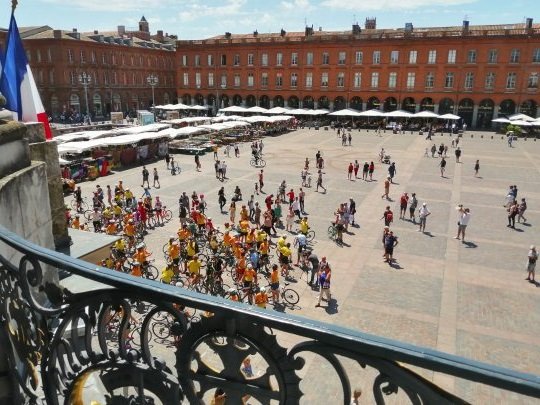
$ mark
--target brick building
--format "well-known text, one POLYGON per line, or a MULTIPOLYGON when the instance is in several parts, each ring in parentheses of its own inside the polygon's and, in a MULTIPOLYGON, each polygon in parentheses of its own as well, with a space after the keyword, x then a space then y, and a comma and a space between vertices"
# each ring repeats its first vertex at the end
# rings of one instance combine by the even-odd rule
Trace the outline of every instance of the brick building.
POLYGON ((459 114, 469 126, 480 128, 490 127, 493 117, 521 112, 537 117, 540 98, 538 86, 540 70, 540 26, 529 19, 522 24, 471 26, 466 20, 462 26, 434 28, 416 28, 407 23, 403 29, 377 29, 375 19, 368 19, 363 29, 356 23, 350 31, 329 32, 308 27, 304 32, 257 33, 237 35, 229 33, 208 39, 177 42, 177 93, 180 101, 189 104, 208 104, 220 107, 228 105, 314 107, 336 110, 348 107, 360 110, 382 107, 385 111, 400 109, 411 111, 431 110, 441 114, 449 112, 459 114))
MULTIPOLYGON (((111 111, 120 111, 124 112, 149 108, 152 104, 152 89, 147 80, 148 76, 155 75, 158 79, 158 83, 155 87, 155 104, 169 103, 176 99, 175 72, 174 58, 176 37, 171 37, 158 30, 156 35, 150 35, 148 21, 143 17, 135 30, 128 30, 123 26, 118 26, 118 31, 82 33, 74 29, 70 31, 56 30, 48 26, 20 28, 20 32, 31 68, 46 111, 56 117, 65 112, 86 112, 86 95, 88 99, 89 110, 95 118, 106 118, 111 111), (83 72, 91 78, 86 92, 79 78, 83 72)), ((0 32, 0 43, 4 50, 6 31, 0 32)))

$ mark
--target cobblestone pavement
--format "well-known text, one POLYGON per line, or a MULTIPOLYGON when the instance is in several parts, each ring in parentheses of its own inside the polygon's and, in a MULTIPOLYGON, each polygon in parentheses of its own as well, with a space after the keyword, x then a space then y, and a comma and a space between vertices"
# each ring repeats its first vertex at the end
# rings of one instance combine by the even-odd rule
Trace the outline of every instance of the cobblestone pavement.
MULTIPOLYGON (((478 132, 465 134, 459 145, 463 151, 462 163, 455 163, 450 136, 437 136, 432 139, 438 146, 442 141, 450 147, 446 177, 441 179, 437 158, 424 157, 424 150, 432 144, 422 136, 384 134, 377 136, 371 131, 353 132, 352 146, 342 146, 334 131, 318 131, 305 129, 274 138, 264 139, 265 183, 264 191, 275 194, 281 179, 298 191, 304 158, 309 157, 313 165, 317 150, 321 151, 326 162, 324 181, 327 193, 318 193, 312 188, 307 190, 306 207, 312 228, 316 231, 315 250, 319 256, 327 256, 333 268, 333 300, 330 307, 315 308, 317 295, 302 279, 293 286, 301 293, 300 307, 292 312, 311 318, 358 329, 365 332, 408 342, 529 373, 540 374, 540 321, 540 289, 524 280, 526 257, 529 245, 538 243, 540 217, 539 142, 519 140, 511 149, 499 135, 478 132), (336 208, 350 197, 356 199, 358 227, 350 227, 343 247, 338 247, 327 238, 326 232, 336 208), (420 204, 426 201, 432 213, 428 220, 426 233, 417 232, 417 227, 409 221, 399 219, 399 196, 404 192, 416 192, 420 204), (395 214, 392 228, 400 239, 394 253, 398 263, 392 267, 382 262, 381 232, 384 224, 380 219, 386 205, 390 205, 395 214), (519 187, 518 198, 525 197, 528 203, 527 224, 517 224, 515 229, 508 228, 503 202, 510 183, 519 187), (397 175, 390 191, 391 201, 380 200, 388 167, 377 162, 381 146, 390 154, 397 167, 397 175), (376 162, 374 181, 347 180, 346 166, 355 160, 376 162), (455 209, 459 202, 472 210, 472 220, 467 229, 467 244, 455 239, 457 215, 455 209), (476 159, 480 160, 480 177, 475 178, 473 167, 476 159)), ((158 167, 162 189, 152 189, 153 195, 159 195, 177 216, 180 191, 204 193, 215 223, 223 225, 229 215, 218 213, 217 192, 224 185, 229 201, 235 186, 239 184, 245 200, 253 193, 258 171, 249 166, 249 145, 243 144, 240 158, 227 158, 227 179, 223 184, 215 178, 212 153, 202 157, 202 172, 196 172, 193 157, 180 155, 175 158, 183 169, 181 175, 173 177, 165 170, 165 162, 149 163, 148 168, 158 167)), ((342 393, 334 373, 321 359, 308 356, 306 366, 300 373, 308 377, 302 384, 305 403, 328 403, 324 398, 342 398, 342 393)), ((531 403, 531 399, 430 372, 419 370, 422 374, 444 388, 474 403, 531 403)), ((114 185, 119 179, 141 193, 141 168, 137 167, 82 185, 84 193, 93 189, 97 183, 114 185)), ((146 239, 161 268, 161 248, 169 235, 175 233, 179 221, 175 219, 162 228, 152 231, 146 239)), ((352 385, 364 388, 363 403, 372 403, 373 371, 355 370, 351 364, 352 385)), ((281 336, 279 342, 288 347, 297 340, 292 336, 281 336)), ((392 403, 406 402, 402 393, 392 403)), ((255 197, 263 205, 265 194, 255 197)), ((219 158, 226 158, 220 150, 219 158)))

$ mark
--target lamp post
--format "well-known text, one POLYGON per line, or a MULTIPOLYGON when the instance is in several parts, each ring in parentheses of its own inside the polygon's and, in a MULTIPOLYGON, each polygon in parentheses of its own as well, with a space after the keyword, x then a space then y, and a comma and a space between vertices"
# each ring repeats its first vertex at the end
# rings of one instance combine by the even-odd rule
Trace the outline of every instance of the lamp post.
POLYGON ((88 87, 90 84, 91 80, 91 76, 85 72, 83 72, 78 76, 80 84, 84 87, 85 92, 86 110, 86 114, 90 124, 91 120, 89 112, 88 93, 88 87))
POLYGON ((158 77, 154 74, 152 74, 147 77, 147 83, 151 86, 152 90, 152 106, 154 117, 155 120, 155 96, 154 91, 155 87, 159 82, 158 77))

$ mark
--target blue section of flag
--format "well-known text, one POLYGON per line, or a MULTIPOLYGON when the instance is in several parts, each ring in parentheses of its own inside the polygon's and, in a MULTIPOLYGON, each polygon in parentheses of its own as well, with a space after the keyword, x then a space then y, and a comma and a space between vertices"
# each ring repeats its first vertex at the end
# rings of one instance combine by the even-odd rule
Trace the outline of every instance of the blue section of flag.
POLYGON ((19 120, 22 120, 22 115, 21 84, 27 71, 27 60, 14 15, 12 14, 8 33, 7 37, 6 48, 4 56, 2 74, 0 80, 0 91, 7 100, 5 108, 14 112, 17 112, 19 120))

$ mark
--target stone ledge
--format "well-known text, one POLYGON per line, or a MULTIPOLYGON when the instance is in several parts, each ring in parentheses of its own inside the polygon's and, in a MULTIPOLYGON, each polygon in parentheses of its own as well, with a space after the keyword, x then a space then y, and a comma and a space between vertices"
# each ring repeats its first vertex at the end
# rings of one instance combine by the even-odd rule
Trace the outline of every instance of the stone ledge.
POLYGON ((0 125, 0 178, 15 172, 24 168, 30 166, 30 155, 29 151, 28 140, 24 139, 27 131, 26 125, 16 122, 11 121, 0 125))

